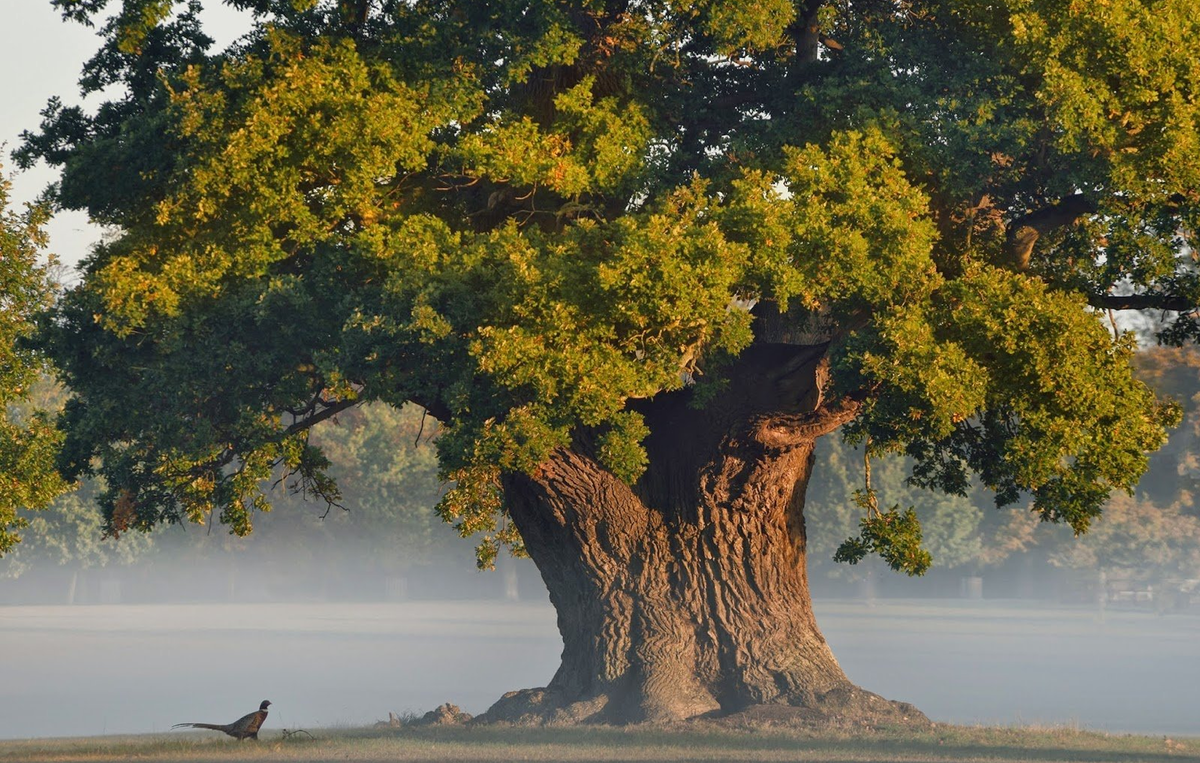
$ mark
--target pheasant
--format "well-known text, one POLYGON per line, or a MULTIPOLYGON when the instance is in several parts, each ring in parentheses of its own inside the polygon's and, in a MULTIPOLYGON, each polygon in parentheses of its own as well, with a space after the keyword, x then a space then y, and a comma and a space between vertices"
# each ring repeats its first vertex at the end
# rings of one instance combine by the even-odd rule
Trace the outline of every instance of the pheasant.
POLYGON ((173 725, 172 728, 182 728, 186 727, 215 730, 234 737, 241 741, 247 738, 258 739, 258 733, 268 714, 268 706, 272 704, 269 700, 264 700, 257 711, 246 715, 233 722, 224 725, 204 723, 181 723, 173 725))

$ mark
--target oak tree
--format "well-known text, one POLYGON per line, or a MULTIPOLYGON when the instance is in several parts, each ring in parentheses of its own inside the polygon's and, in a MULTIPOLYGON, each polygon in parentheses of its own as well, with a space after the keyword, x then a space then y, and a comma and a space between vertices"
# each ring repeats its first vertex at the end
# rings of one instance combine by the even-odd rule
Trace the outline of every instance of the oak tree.
MULTIPOLYGON (((508 543, 534 558, 559 614, 563 665, 546 688, 509 694, 490 711, 493 718, 661 720, 777 704, 819 715, 914 716, 850 684, 820 634, 809 604, 803 503, 816 439, 840 428, 871 453, 902 452, 913 460, 912 484, 957 494, 975 477, 1004 505, 1027 499, 1041 517, 1085 532, 1111 491, 1131 488, 1179 412, 1130 375, 1133 336, 1115 330, 1109 311, 1171 311, 1162 338, 1181 343, 1199 334, 1200 283, 1192 260, 1200 205, 1200 8, 1195 0, 1072 3, 1036 0, 227 0, 253 16, 253 29, 229 50, 212 51, 195 0, 51 0, 71 19, 102 24, 103 42, 81 82, 104 102, 92 111, 54 100, 18 155, 62 167, 57 201, 113 228, 41 335, 71 390, 61 468, 68 478, 101 472, 106 529, 113 534, 217 514, 237 534, 268 504, 261 487, 279 464, 310 489, 337 499, 309 429, 364 401, 416 402, 443 424, 437 445, 443 475, 456 486, 440 504, 445 518, 480 536, 483 560, 508 543)), ((864 485, 858 533, 838 550, 848 562, 876 552, 894 569, 919 573, 929 562, 915 514, 864 485)))

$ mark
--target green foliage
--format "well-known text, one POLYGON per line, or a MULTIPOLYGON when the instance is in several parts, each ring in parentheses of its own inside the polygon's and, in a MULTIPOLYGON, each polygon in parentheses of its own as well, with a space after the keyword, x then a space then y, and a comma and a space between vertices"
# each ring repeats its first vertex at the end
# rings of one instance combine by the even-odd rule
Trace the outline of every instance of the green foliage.
POLYGON ((1082 533, 1113 488, 1130 490, 1146 467, 1146 454, 1163 444, 1166 429, 1180 421, 1178 405, 1158 402, 1152 392, 1129 372, 1134 339, 1128 334, 1114 340, 1095 315, 1087 311, 1080 298, 1048 289, 1036 280, 993 268, 973 268, 939 293, 929 329, 918 333, 909 321, 897 321, 902 331, 885 324, 877 336, 862 335, 848 343, 843 368, 859 384, 886 384, 894 394, 880 397, 850 429, 855 436, 868 436, 883 449, 903 449, 916 460, 914 475, 917 484, 964 494, 969 470, 976 472, 1002 505, 1014 503, 1026 492, 1033 494, 1035 508, 1046 520, 1066 522, 1082 533), (919 354, 904 358, 913 342, 919 354))
POLYGON ((641 107, 610 98, 595 99, 596 79, 587 76, 581 83, 554 97, 554 108, 559 116, 560 131, 546 133, 529 116, 500 116, 495 125, 462 137, 454 156, 462 162, 466 176, 492 177, 517 186, 543 187, 565 198, 578 200, 583 194, 620 192, 634 186, 643 167, 642 159, 651 136, 647 118, 641 107))
POLYGON ((53 263, 42 262, 45 235, 41 227, 46 218, 46 209, 32 207, 22 214, 10 210, 8 205, 9 181, 0 175, 0 556, 9 551, 20 538, 18 532, 28 524, 20 509, 44 507, 67 487, 54 471, 54 461, 63 438, 53 422, 53 411, 39 410, 30 404, 30 395, 47 367, 45 358, 31 349, 25 342, 33 334, 35 314, 51 305, 55 289, 47 270, 53 263))
POLYGON ((906 178, 894 146, 880 126, 871 123, 865 130, 836 131, 825 147, 809 144, 801 148, 785 147, 783 176, 752 170, 733 184, 737 193, 725 223, 750 243, 752 293, 773 297, 785 311, 790 300, 798 298, 805 309, 847 320, 870 311, 922 303, 941 282, 930 253, 937 234, 928 214, 929 198, 906 178))
MULTIPOLYGON (((1196 0, 1143 0, 1124 4, 923 0, 910 3, 647 3, 418 0, 378 3, 237 0, 257 15, 253 31, 230 50, 210 54, 193 4, 123 0, 84 79, 88 90, 122 89, 92 114, 53 101, 18 159, 46 158, 64 169, 57 201, 114 226, 114 237, 95 251, 39 339, 76 395, 63 416, 68 434, 60 464, 68 478, 101 471, 106 529, 114 533, 218 513, 240 535, 268 505, 259 488, 281 465, 326 500, 339 499, 307 427, 361 402, 421 403, 446 424, 437 444, 443 475, 456 483, 440 511, 463 530, 484 534, 481 563, 517 534, 506 522, 500 488, 505 472, 535 470, 549 452, 584 434, 613 473, 633 483, 645 469, 644 426, 629 404, 700 381, 708 393, 721 389, 719 365, 755 342, 754 313, 772 309, 830 349, 833 376, 824 396, 864 401, 849 438, 912 459, 915 483, 963 496, 974 474, 1007 505, 1030 495, 1040 516, 1085 531, 1112 490, 1130 489, 1180 413, 1131 376, 1132 337, 1113 337, 1093 308, 1125 291, 1197 303, 1200 285, 1192 259, 1200 213, 1200 73, 1193 49, 1200 32, 1196 0), (1008 235, 1073 195, 1094 211, 1043 232, 1028 263, 1015 262, 1008 235)), ((868 513, 859 541, 908 571, 925 565, 909 513, 868 513)), ((55 0, 64 13, 85 22, 100 13, 102 0, 55 0)), ((1166 332, 1179 340, 1199 333, 1189 312, 1166 332)))
POLYGON ((897 505, 885 511, 875 511, 860 519, 860 535, 848 539, 841 544, 834 555, 834 561, 855 564, 862 560, 868 553, 878 554, 893 570, 913 576, 923 575, 932 563, 932 555, 921 547, 921 525, 912 507, 901 512, 897 505))
POLYGON ((646 453, 640 444, 650 433, 642 417, 634 412, 625 412, 615 419, 610 429, 601 435, 598 451, 599 459, 618 477, 630 484, 634 483, 644 470, 647 463, 646 453))
MULTIPOLYGON (((1058 567, 1083 570, 1103 570, 1112 574, 1159 582, 1195 578, 1198 569, 1195 505, 1197 461, 1197 391, 1200 387, 1196 349, 1150 348, 1133 356, 1138 378, 1169 399, 1180 400, 1186 414, 1183 424, 1172 431, 1169 443, 1150 457, 1149 467, 1133 495, 1118 493, 1103 503, 1103 514, 1082 538, 1039 526, 1038 514, 1028 512, 1029 496, 1023 496, 1013 511, 987 511, 988 497, 972 483, 964 496, 942 494, 909 484, 910 463, 896 455, 871 458, 871 482, 876 493, 902 506, 912 505, 921 524, 922 544, 933 556, 933 568, 981 569, 998 565, 1016 554, 1037 553, 1058 567)), ((861 453, 839 438, 822 438, 816 455, 821 466, 810 483, 805 508, 810 565, 822 575, 845 576, 842 572, 822 567, 847 537, 858 535, 862 509, 854 500, 863 483, 861 453)), ((846 546, 847 552, 857 547, 852 543, 846 546)))
POLYGON ((476 548, 476 564, 481 569, 493 569, 501 541, 510 541, 516 551, 520 549, 519 538, 507 523, 499 472, 496 468, 473 466, 447 472, 442 475, 454 485, 439 502, 436 509, 443 521, 452 524, 461 537, 480 536, 476 548))
POLYGON ((1197 38, 1200 28, 1193 4, 1179 0, 1153 3, 1099 3, 1065 7, 1057 3, 1006 2, 1015 55, 1026 58, 1026 71, 1039 77, 1037 96, 1061 131, 1053 140, 1065 154, 1099 154, 1113 182, 1141 193, 1162 194, 1200 187, 1194 158, 1200 147, 1196 126, 1200 121, 1200 107, 1189 94, 1200 73, 1200 62, 1183 49, 1197 38))
POLYGON ((767 0, 763 2, 745 3, 734 0, 702 0, 698 2, 681 2, 674 0, 670 3, 671 9, 688 18, 697 20, 702 31, 713 38, 716 50, 723 55, 733 55, 739 52, 752 53, 769 49, 783 43, 789 26, 795 19, 796 9, 793 3, 780 0, 767 0))

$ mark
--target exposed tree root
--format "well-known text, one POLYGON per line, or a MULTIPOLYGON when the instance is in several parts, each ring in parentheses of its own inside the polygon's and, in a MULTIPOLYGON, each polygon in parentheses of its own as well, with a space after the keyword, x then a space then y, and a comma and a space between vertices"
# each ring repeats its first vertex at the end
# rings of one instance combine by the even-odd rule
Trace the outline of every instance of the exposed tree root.
MULTIPOLYGON (((715 711, 674 719, 661 719, 655 723, 711 723, 723 726, 744 728, 778 726, 797 728, 815 728, 860 729, 884 727, 902 727, 923 728, 931 725, 931 721, 912 704, 890 700, 853 686, 847 686, 814 698, 807 704, 759 704, 728 713, 715 711)), ((603 695, 584 701, 566 701, 555 691, 538 688, 511 692, 505 695, 484 714, 476 717, 475 723, 507 723, 530 726, 560 726, 593 723, 627 723, 629 719, 620 709, 621 704, 603 695)))

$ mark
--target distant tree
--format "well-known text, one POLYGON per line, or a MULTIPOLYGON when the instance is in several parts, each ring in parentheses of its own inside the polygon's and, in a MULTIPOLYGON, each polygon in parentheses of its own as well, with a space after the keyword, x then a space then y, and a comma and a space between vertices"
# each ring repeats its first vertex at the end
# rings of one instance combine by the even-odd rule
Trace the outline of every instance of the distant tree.
POLYGON ((269 481, 272 512, 256 517, 256 533, 246 537, 231 536, 204 526, 200 531, 155 533, 155 552, 145 561, 170 570, 172 558, 191 566, 222 565, 230 595, 237 596, 248 579, 243 569, 252 567, 255 586, 324 595, 352 581, 361 595, 378 595, 387 576, 399 576, 447 555, 470 556, 454 543, 454 534, 440 519, 434 509, 443 492, 433 443, 438 424, 414 406, 398 409, 379 402, 347 410, 329 424, 313 432, 312 444, 328 456, 330 476, 337 479, 333 505, 303 491, 303 486, 278 473, 269 481))
POLYGON ((0 577, 17 578, 35 568, 58 567, 70 572, 66 598, 69 604, 76 602, 80 572, 113 566, 128 566, 145 559, 155 544, 153 536, 143 533, 126 533, 118 539, 105 541, 102 531, 103 517, 95 501, 96 487, 89 482, 77 490, 59 497, 43 510, 27 513, 27 524, 22 542, 15 550, 0 561, 0 577))
POLYGON ((1200 518, 1200 509, 1190 497, 1200 493, 1200 352, 1193 346, 1183 347, 1155 347, 1139 352, 1135 358, 1137 375, 1161 395, 1179 401, 1183 415, 1182 424, 1172 431, 1166 445, 1151 458, 1146 475, 1139 484, 1138 492, 1154 503, 1163 506, 1178 504, 1183 512, 1200 518))
POLYGON ((293 559, 308 558, 340 573, 400 575, 448 554, 455 535, 443 523, 434 510, 443 493, 433 441, 438 424, 413 405, 400 409, 381 403, 371 403, 340 414, 335 425, 315 429, 311 443, 329 457, 329 475, 335 476, 339 495, 336 507, 292 490, 286 479, 274 489, 274 511, 260 520, 264 534, 250 550, 255 553, 283 552, 293 559))
POLYGON ((431 560, 438 549, 435 534, 441 523, 434 509, 441 497, 436 451, 432 443, 438 425, 432 420, 422 423, 425 416, 415 405, 401 410, 379 402, 345 413, 340 427, 320 429, 312 440, 328 457, 342 495, 343 510, 334 510, 328 518, 336 532, 365 558, 377 559, 398 569, 431 560))
POLYGON ((1117 495, 1105 507, 1103 521, 1077 543, 1063 544, 1054 549, 1049 558, 1053 565, 1079 570, 1089 570, 1152 585, 1161 590, 1185 581, 1200 579, 1200 518, 1185 513, 1179 504, 1164 507, 1126 495, 1117 495))
POLYGON ((1162 395, 1180 401, 1184 417, 1180 426, 1173 430, 1166 445, 1150 459, 1148 471, 1137 487, 1136 496, 1116 495, 1106 504, 1102 521, 1086 536, 1078 540, 1047 533, 1039 540, 1051 564, 1068 569, 1103 573, 1111 579, 1121 579, 1154 586, 1163 599, 1171 597, 1170 589, 1184 581, 1200 578, 1200 511, 1194 498, 1200 488, 1200 352, 1190 347, 1151 347, 1135 355, 1136 375, 1162 395))
MULTIPOLYGON (((1086 532, 1112 491, 1131 489, 1180 412, 1130 375, 1134 337, 1113 337, 1099 310, 1176 310, 1162 338, 1179 343, 1199 334, 1200 279, 1191 258, 1200 216, 1200 11, 1195 0, 1070 3, 1022 0, 810 1, 672 0, 231 0, 256 16, 251 33, 227 51, 211 54, 193 2, 122 0, 105 21, 103 48, 84 70, 84 88, 107 99, 92 113, 53 100, 19 155, 62 167, 57 200, 119 231, 93 253, 41 338, 73 391, 61 468, 68 479, 100 471, 106 528, 114 533, 218 514, 234 533, 249 533, 264 483, 280 465, 316 492, 336 496, 309 428, 363 402, 418 403, 444 424, 437 445, 443 475, 456 486, 441 502, 443 515, 481 535, 485 559, 503 542, 526 548, 547 583, 564 639, 563 665, 547 688, 511 694, 493 708, 492 718, 662 720, 776 703, 847 717, 906 717, 913 713, 853 687, 820 635, 808 602, 804 509, 816 438, 842 427, 873 456, 900 451, 912 459, 914 484, 961 496, 975 477, 1004 505, 1028 500, 1040 517, 1086 532)), ((857 531, 838 550, 850 562, 875 552, 894 568, 918 574, 931 562, 914 512, 863 485, 857 531)), ((104 0, 53 0, 67 16, 90 21, 104 0)))
POLYGON ((34 332, 34 315, 50 306, 55 289, 48 271, 52 263, 45 253, 46 237, 42 227, 48 214, 44 207, 31 207, 22 212, 11 211, 9 201, 10 183, 0 167, 0 557, 12 548, 27 522, 20 510, 42 508, 67 488, 55 469, 55 458, 61 438, 53 420, 53 411, 47 416, 29 404, 29 395, 47 368, 45 358, 23 343, 34 332))

